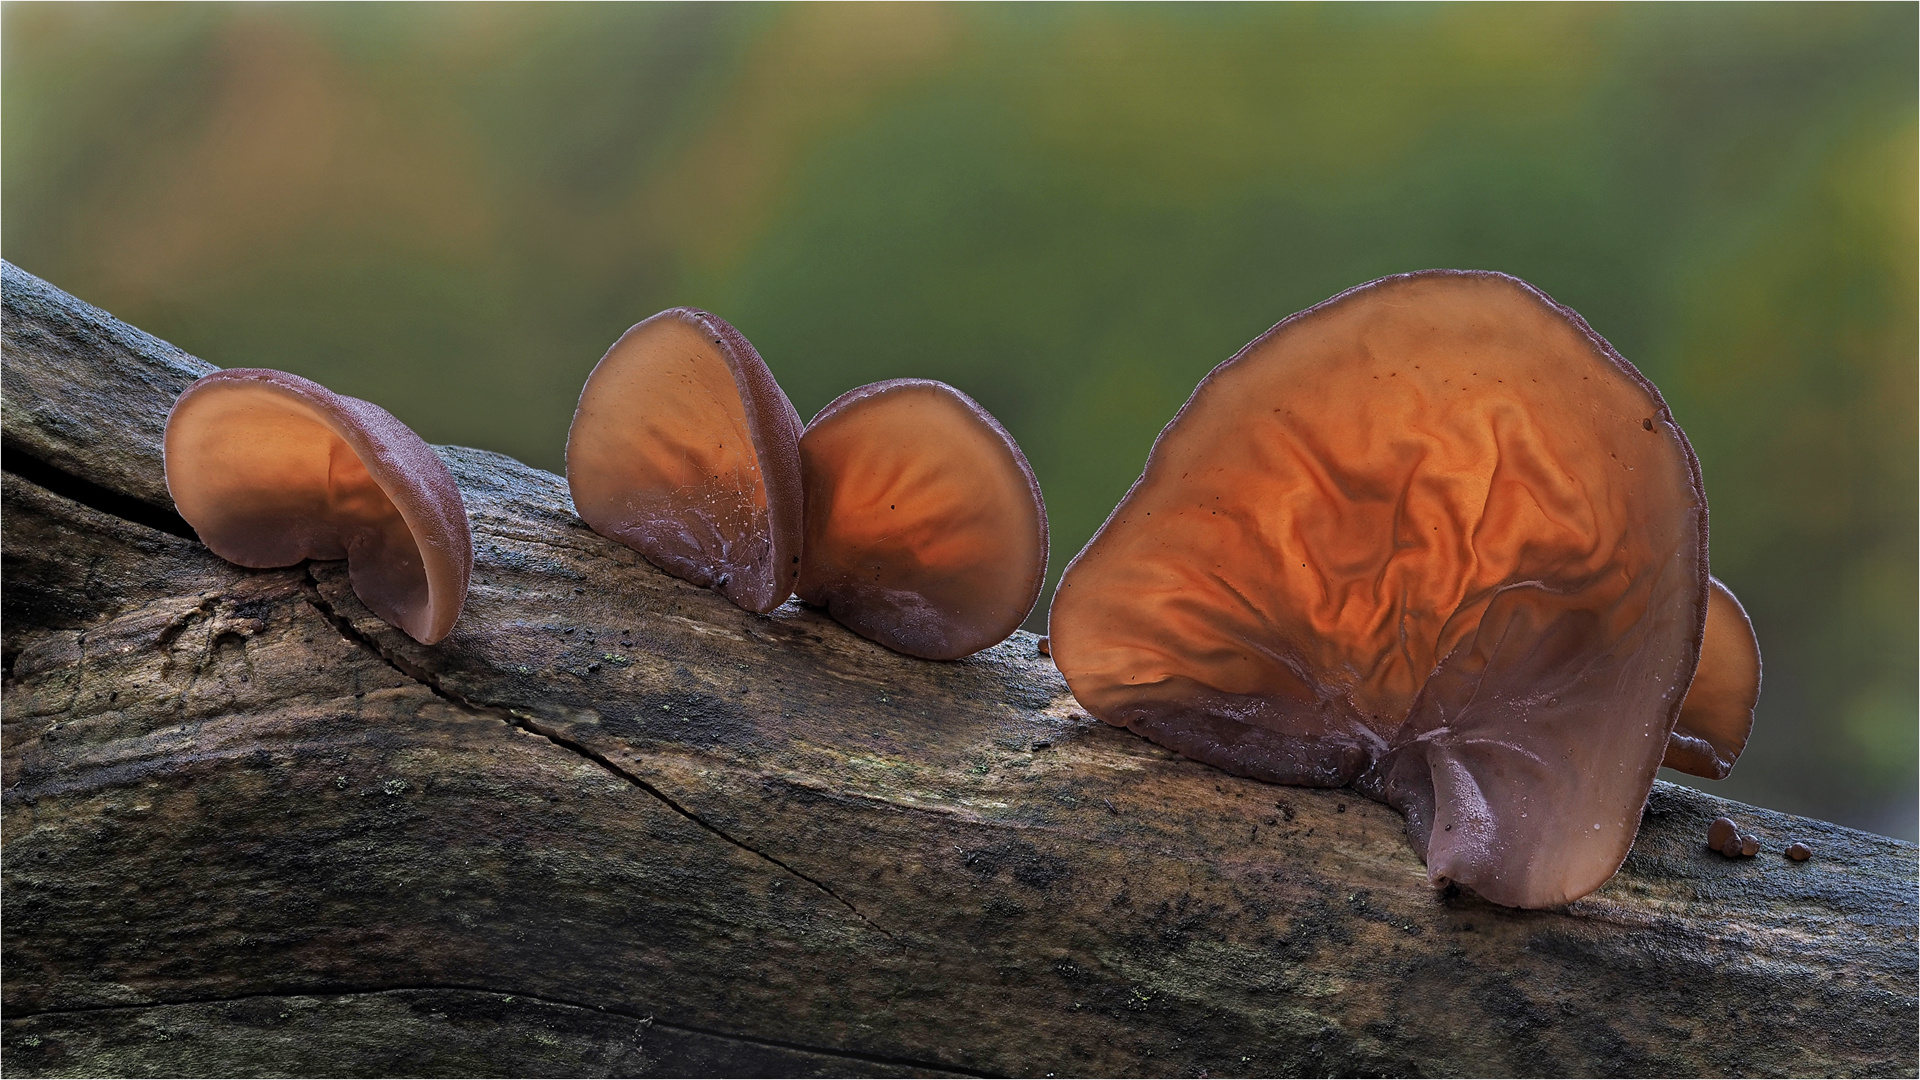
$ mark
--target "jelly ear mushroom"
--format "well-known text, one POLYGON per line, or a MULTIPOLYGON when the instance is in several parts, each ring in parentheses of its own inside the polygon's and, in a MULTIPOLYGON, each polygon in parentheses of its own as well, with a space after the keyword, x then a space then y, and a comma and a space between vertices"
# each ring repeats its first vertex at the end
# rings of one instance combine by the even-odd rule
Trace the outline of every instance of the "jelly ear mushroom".
POLYGON ((1756 635, 1746 613, 1733 593, 1716 578, 1710 578, 1707 617, 1699 664, 1670 738, 1663 766, 1710 779, 1723 779, 1729 774, 1750 736, 1761 682, 1761 659, 1756 635))
POLYGON ((1019 447, 993 417, 960 391, 934 380, 899 379, 857 388, 828 405, 808 426, 800 442, 806 505, 805 553, 797 593, 854 631, 899 652, 930 659, 956 659, 995 644, 1009 636, 1030 613, 1044 581, 1048 540, 1046 517, 1039 487, 1019 447))
POLYGON ((585 384, 567 440, 567 479, 577 513, 594 531, 632 547, 661 569, 701 586, 712 587, 740 607, 764 614, 788 600, 799 572, 803 502, 799 466, 797 413, 752 345, 724 320, 707 312, 676 307, 633 326, 608 350, 585 384))
POLYGON ((462 609, 472 568, 472 544, 463 500, 446 466, 417 434, 381 408, 288 373, 264 369, 228 369, 201 378, 180 395, 169 415, 163 439, 167 486, 179 512, 211 550, 232 563, 258 568, 291 566, 307 559, 347 559, 351 588, 372 612, 424 644, 445 639, 462 609))
POLYGON ((1707 604, 1706 505, 1696 460, 1656 389, 1570 310, 1518 279, 1486 272, 1432 271, 1372 281, 1282 322, 1211 372, 1157 439, 1141 478, 1063 575, 1049 616, 1054 661, 1090 713, 1227 771, 1288 784, 1354 787, 1401 810, 1434 884, 1458 883, 1501 905, 1546 908, 1596 889, 1625 859, 1698 657, 1707 604))

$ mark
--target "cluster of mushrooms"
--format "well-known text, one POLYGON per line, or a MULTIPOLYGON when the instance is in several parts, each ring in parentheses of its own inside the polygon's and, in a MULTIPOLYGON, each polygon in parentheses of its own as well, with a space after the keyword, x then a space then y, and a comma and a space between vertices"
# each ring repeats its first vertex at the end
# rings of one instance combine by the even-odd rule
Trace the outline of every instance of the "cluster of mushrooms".
MULTIPOLYGON (((1222 770, 1275 783, 1355 789, 1402 812, 1435 887, 1457 884, 1503 906, 1556 907, 1597 889, 1624 861, 1659 766, 1724 778, 1747 742, 1760 681, 1758 642, 1738 600, 1707 571, 1707 507, 1697 459, 1655 388, 1576 314, 1520 280, 1491 272, 1431 271, 1371 281, 1283 321, 1211 372, 1158 438, 1139 480, 1065 572, 1051 607, 1048 646, 1073 695, 1092 715, 1222 770)), ((1048 529, 1038 486, 1015 441, 971 399, 938 381, 893 379, 844 394, 805 426, 757 352, 733 327, 707 312, 673 308, 629 329, 589 376, 568 438, 567 479, 580 518, 669 572, 765 614, 797 594, 857 633, 910 656, 953 660, 1004 640, 1029 614, 1044 581, 1048 529)), ((233 369, 200 379, 176 403, 165 434, 168 485, 182 514, 221 557, 254 568, 346 557, 354 590, 374 613, 427 644, 445 638, 461 609, 473 556, 463 505, 448 470, 419 437, 383 410, 279 371, 233 369)))
MULTIPOLYGON (((1710 823, 1707 834, 1707 847, 1729 859, 1752 858, 1759 853, 1763 845, 1763 839, 1756 833, 1743 832, 1733 818, 1722 816, 1710 823)), ((1787 858, 1796 862, 1803 862, 1812 857, 1812 848, 1803 841, 1792 841, 1781 852, 1787 858)))
MULTIPOLYGON (((899 652, 928 659, 957 659, 1010 636, 1031 611, 1044 581, 1048 526, 1038 484, 1013 438, 972 399, 942 382, 904 378, 863 386, 834 400, 806 427, 753 346, 722 318, 678 307, 636 324, 612 346, 587 379, 569 434, 566 475, 576 511, 593 530, 638 550, 657 567, 764 615, 798 594, 856 632, 899 652)), ((447 468, 417 434, 376 405, 333 393, 312 381, 269 369, 231 369, 207 375, 184 391, 169 414, 164 443, 166 482, 180 512, 214 553, 241 566, 264 568, 345 557, 354 593, 376 614, 426 645, 447 637, 463 605, 473 562, 464 502, 447 468)))

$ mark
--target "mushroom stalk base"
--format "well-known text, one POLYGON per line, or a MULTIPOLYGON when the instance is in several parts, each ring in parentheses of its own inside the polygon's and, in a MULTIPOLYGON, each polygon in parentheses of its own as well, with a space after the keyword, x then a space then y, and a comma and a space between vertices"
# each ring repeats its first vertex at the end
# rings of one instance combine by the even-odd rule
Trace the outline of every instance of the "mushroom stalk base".
POLYGON ((660 572, 572 516, 563 479, 478 450, 442 449, 472 513, 477 556, 466 616, 441 646, 421 646, 365 611, 336 563, 247 572, 170 530, 158 438, 172 396, 208 367, 7 265, 4 280, 5 480, 4 983, 0 1046, 10 1075, 175 1074, 848 1075, 1734 1074, 1914 1075, 1915 846, 1657 784, 1631 856, 1607 886, 1562 911, 1514 911, 1431 888, 1394 811, 1350 792, 1285 788, 1226 775, 1087 717, 1026 633, 961 663, 902 658, 793 603, 763 618, 660 572), (1726 860, 1705 847, 1707 824, 1725 813, 1766 843, 1758 859, 1726 860), (1796 839, 1816 852, 1803 864, 1780 855, 1796 839))

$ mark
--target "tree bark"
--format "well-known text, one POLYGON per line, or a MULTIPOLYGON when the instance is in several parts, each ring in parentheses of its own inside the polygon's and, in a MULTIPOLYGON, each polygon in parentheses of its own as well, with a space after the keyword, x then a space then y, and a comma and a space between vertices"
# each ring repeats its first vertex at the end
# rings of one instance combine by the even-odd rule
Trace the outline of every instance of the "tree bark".
POLYGON ((891 1075, 1694 1074, 1913 1075, 1917 1069, 1915 847, 1658 783, 1628 862, 1602 890, 1560 911, 1516 911, 1430 887, 1393 811, 1347 792, 1276 787, 1219 773, 1086 717, 1028 633, 959 663, 922 662, 885 651, 796 603, 762 618, 660 572, 574 517, 562 479, 488 452, 442 447, 471 511, 477 553, 472 592, 452 637, 419 646, 366 612, 335 563, 253 572, 224 563, 195 541, 166 498, 158 439, 173 396, 209 367, 8 265, 4 269, 4 1062, 10 1075, 151 1074, 891 1075), (1707 823, 1724 813, 1765 838, 1761 856, 1731 861, 1705 848, 1707 823), (1781 857, 1793 839, 1814 847, 1805 864, 1781 857))

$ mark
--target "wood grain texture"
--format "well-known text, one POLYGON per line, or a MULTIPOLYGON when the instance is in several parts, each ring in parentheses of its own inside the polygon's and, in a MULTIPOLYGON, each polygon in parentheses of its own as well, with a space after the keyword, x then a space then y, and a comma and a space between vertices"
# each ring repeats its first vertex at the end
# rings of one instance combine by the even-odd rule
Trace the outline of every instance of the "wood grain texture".
POLYGON ((660 572, 576 519, 561 479, 484 451, 441 447, 471 513, 477 555, 468 609, 446 642, 424 647, 368 614, 338 563, 249 572, 214 558, 170 514, 159 482, 158 421, 203 364, 5 266, 4 690, 2 1054, 9 1074, 668 1075, 1915 1074, 1916 850, 1909 844, 1658 784, 1627 865, 1603 889, 1561 911, 1514 911, 1431 890, 1392 810, 1345 792, 1279 788, 1225 775, 1086 717, 1026 633, 969 660, 939 664, 892 654, 796 603, 760 617, 660 572), (1724 813, 1763 837, 1761 857, 1729 861, 1705 848, 1706 824, 1724 813), (1806 864, 1779 854, 1796 838, 1817 852, 1806 864))

